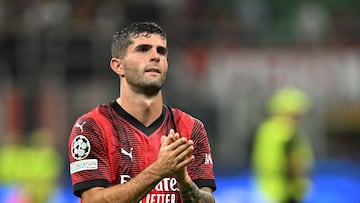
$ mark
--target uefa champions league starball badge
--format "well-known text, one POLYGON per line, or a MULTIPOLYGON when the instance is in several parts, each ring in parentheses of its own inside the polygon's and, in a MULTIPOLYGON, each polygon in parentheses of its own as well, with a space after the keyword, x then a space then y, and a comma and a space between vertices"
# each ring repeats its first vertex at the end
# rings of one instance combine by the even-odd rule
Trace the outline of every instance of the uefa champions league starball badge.
POLYGON ((82 135, 79 135, 74 138, 72 143, 71 148, 72 157, 76 160, 81 160, 85 158, 89 155, 90 151, 90 142, 86 137, 82 135))

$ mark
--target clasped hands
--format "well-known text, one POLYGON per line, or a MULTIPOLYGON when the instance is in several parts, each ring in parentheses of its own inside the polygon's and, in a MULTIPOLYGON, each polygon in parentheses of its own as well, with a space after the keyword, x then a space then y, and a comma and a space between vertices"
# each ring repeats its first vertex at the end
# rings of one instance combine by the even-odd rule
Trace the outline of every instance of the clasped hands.
POLYGON ((159 172, 163 177, 170 176, 175 176, 179 183, 184 182, 187 177, 188 179, 188 174, 186 168, 187 165, 196 159, 192 153, 194 150, 194 144, 192 140, 188 140, 184 137, 181 137, 178 132, 175 132, 172 128, 167 136, 161 136, 161 142, 160 151, 156 162, 159 167, 159 172))

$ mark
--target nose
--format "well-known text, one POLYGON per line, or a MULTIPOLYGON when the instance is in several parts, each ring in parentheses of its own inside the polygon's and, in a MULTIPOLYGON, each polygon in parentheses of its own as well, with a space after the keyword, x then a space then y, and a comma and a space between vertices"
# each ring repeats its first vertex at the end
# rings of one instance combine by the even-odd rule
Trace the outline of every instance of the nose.
POLYGON ((160 55, 157 51, 156 49, 153 49, 151 53, 151 61, 157 62, 157 64, 160 60, 160 55))

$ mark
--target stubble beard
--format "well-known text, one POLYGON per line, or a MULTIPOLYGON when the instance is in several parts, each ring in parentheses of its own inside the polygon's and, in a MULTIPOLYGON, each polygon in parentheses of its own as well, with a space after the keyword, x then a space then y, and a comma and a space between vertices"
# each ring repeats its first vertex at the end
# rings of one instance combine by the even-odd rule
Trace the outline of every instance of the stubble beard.
POLYGON ((133 91, 138 93, 141 94, 149 96, 149 97, 154 96, 158 94, 162 88, 165 82, 165 77, 160 78, 162 79, 157 80, 153 80, 145 78, 140 79, 140 78, 137 80, 131 80, 127 79, 127 81, 130 87, 133 91))
POLYGON ((131 89, 135 92, 139 94, 142 94, 148 96, 148 97, 155 96, 159 93, 162 88, 164 84, 166 79, 167 71, 166 71, 162 73, 161 74, 160 78, 156 77, 156 78, 143 74, 138 69, 134 68, 127 68, 125 67, 127 74, 123 76, 131 89))
POLYGON ((158 81, 148 81, 144 80, 141 86, 141 88, 143 91, 142 93, 149 96, 153 96, 157 95, 162 88, 164 83, 164 80, 158 81))

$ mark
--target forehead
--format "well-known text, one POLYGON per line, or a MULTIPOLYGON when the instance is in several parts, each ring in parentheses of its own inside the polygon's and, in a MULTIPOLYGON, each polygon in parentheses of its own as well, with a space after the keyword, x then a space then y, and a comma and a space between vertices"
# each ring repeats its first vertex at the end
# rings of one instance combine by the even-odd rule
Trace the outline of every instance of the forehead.
POLYGON ((166 41, 161 35, 157 34, 155 34, 141 33, 141 34, 131 37, 132 42, 134 42, 129 46, 136 46, 144 44, 156 46, 160 46, 165 47, 167 46, 167 42, 166 41))

